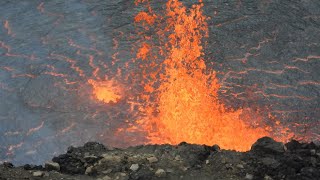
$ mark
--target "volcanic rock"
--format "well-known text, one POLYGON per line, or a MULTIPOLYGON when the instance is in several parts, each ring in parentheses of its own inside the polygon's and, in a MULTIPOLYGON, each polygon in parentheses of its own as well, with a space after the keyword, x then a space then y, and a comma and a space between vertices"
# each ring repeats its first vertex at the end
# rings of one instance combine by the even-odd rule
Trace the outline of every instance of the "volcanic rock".
POLYGON ((26 170, 43 170, 43 167, 40 165, 34 165, 27 164, 23 165, 23 168, 26 170))
POLYGON ((264 165, 269 167, 272 168, 277 168, 280 164, 278 161, 273 158, 269 157, 264 157, 266 158, 262 158, 261 161, 264 165))
POLYGON ((105 162, 114 163, 118 163, 122 161, 122 157, 121 157, 117 155, 104 154, 102 155, 103 159, 101 161, 105 162))
POLYGON ((177 161, 181 161, 182 159, 180 155, 176 155, 178 156, 175 156, 175 160, 177 161))
POLYGON ((59 164, 60 166, 60 172, 70 174, 84 174, 88 168, 89 167, 96 163, 101 159, 103 158, 102 155, 108 150, 102 144, 94 142, 88 142, 82 147, 74 148, 76 147, 69 147, 67 153, 58 156, 53 158, 52 161, 59 164))
POLYGON ((93 163, 97 161, 98 157, 97 157, 93 155, 86 155, 88 156, 84 156, 84 160, 88 163, 93 163))
POLYGON ((190 166, 194 166, 198 164, 200 164, 205 160, 206 160, 212 150, 211 148, 207 146, 193 145, 185 143, 180 143, 177 148, 177 150, 181 158, 183 158, 185 163, 190 166))
POLYGON ((31 174, 35 177, 40 177, 44 176, 45 173, 41 171, 36 171, 31 174))
MULTIPOLYGON (((244 153, 233 151, 222 150, 218 151, 209 146, 203 146, 184 143, 176 146, 164 145, 152 145, 132 147, 125 149, 104 150, 102 147, 99 151, 93 150, 97 143, 89 143, 94 147, 86 146, 74 148, 66 153, 58 156, 54 158, 54 163, 60 162, 60 172, 53 171, 49 171, 48 162, 45 168, 39 171, 45 173, 40 177, 43 179, 57 179, 66 178, 81 179, 85 180, 90 179, 121 179, 126 180, 131 179, 135 180, 142 179, 159 179, 163 178, 172 179, 178 179, 182 176, 186 179, 220 179, 224 180, 231 179, 263 179, 268 180, 275 179, 298 180, 302 179, 311 180, 316 180, 320 179, 320 158, 309 151, 314 150, 319 153, 319 148, 311 143, 297 145, 294 141, 287 151, 281 153, 267 148, 269 154, 266 153, 266 148, 257 142, 252 150, 244 153), (150 163, 150 157, 155 157, 159 160, 155 163, 150 163), (175 160, 178 155, 179 161, 175 160), (96 158, 90 158, 94 155, 96 158)), ((33 179, 33 175, 28 169, 42 168, 42 166, 37 166, 27 165, 20 167, 6 167, 4 164, 0 166, 0 179, 14 177, 15 174, 25 174, 19 176, 33 179)))
POLYGON ((104 171, 102 171, 102 174, 108 174, 112 172, 112 169, 108 169, 104 171))
POLYGON ((112 178, 108 176, 105 176, 101 179, 104 180, 112 180, 112 178))
POLYGON ((60 170, 62 173, 77 174, 84 174, 86 170, 84 160, 81 158, 73 154, 70 154, 70 152, 66 153, 68 154, 64 154, 53 158, 52 161, 58 163, 60 166, 60 170))
POLYGON ((254 143, 251 149, 253 152, 261 155, 274 154, 281 154, 285 152, 285 147, 282 142, 277 142, 271 138, 269 137, 265 137, 258 139, 259 140, 255 143, 254 143))
POLYGON ((153 163, 158 162, 158 159, 155 157, 153 156, 146 159, 150 162, 148 163, 153 163))
POLYGON ((49 161, 50 162, 46 162, 45 165, 45 169, 49 171, 53 170, 58 171, 60 171, 60 165, 57 163, 49 161))
POLYGON ((80 153, 85 155, 85 153, 94 154, 96 154, 98 152, 105 152, 107 150, 105 146, 103 144, 95 142, 88 142, 87 144, 86 142, 82 148, 77 148, 71 147, 68 149, 68 153, 74 152, 76 153, 80 153))
POLYGON ((166 171, 162 169, 158 169, 155 173, 156 176, 159 177, 165 177, 166 175, 166 171))
POLYGON ((90 166, 86 168, 85 173, 87 175, 92 175, 94 172, 94 167, 92 166, 90 166))
POLYGON ((13 168, 14 166, 12 163, 8 162, 4 162, 3 165, 4 166, 8 168, 13 168))
POLYGON ((127 180, 132 179, 136 179, 138 178, 133 178, 129 177, 126 173, 119 172, 117 173, 113 176, 113 179, 118 180, 127 180))
POLYGON ((214 145, 210 148, 214 151, 220 151, 220 147, 218 145, 214 145))
POLYGON ((273 178, 267 175, 265 175, 264 180, 273 180, 273 178))
POLYGON ((145 166, 141 166, 138 171, 134 171, 130 173, 130 178, 133 179, 153 179, 154 175, 155 177, 154 172, 152 172, 150 168, 145 166))
POLYGON ((245 177, 245 179, 250 180, 254 179, 253 178, 253 175, 247 173, 245 177))
POLYGON ((236 167, 240 169, 244 169, 244 166, 241 164, 237 164, 236 167))
POLYGON ((137 164, 133 164, 130 166, 130 170, 135 171, 137 171, 139 169, 139 165, 137 164))
MULTIPOLYGON (((264 178, 261 173, 262 171, 269 176, 274 179, 283 179, 284 177, 287 179, 315 179, 319 178, 318 173, 320 173, 319 166, 319 159, 314 157, 311 152, 314 148, 317 152, 319 148, 313 143, 300 143, 294 140, 286 144, 288 150, 284 152, 280 151, 270 150, 273 146, 269 144, 277 144, 272 141, 267 140, 272 143, 266 143, 268 148, 260 148, 266 146, 261 146, 255 149, 254 148, 247 154, 250 160, 247 160, 249 166, 256 167, 253 171, 254 171, 254 176, 258 178, 264 178)), ((275 149, 281 149, 281 145, 278 144, 278 148, 275 149)), ((257 144, 261 140, 258 140, 257 144)), ((258 146, 252 145, 256 147, 258 146)))
POLYGON ((303 168, 302 168, 300 172, 302 174, 300 175, 302 179, 302 177, 305 179, 311 179, 316 177, 320 177, 320 172, 319 168, 309 167, 305 167, 303 168))

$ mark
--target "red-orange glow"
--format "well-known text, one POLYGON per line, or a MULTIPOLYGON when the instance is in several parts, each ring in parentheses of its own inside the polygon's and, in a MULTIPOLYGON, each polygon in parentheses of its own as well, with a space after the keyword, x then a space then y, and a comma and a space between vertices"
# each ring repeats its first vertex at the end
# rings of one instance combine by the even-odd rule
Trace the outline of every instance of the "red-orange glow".
POLYGON ((147 56, 150 51, 150 45, 146 44, 148 43, 143 43, 141 48, 139 50, 137 54, 137 58, 142 58, 140 59, 146 60, 147 58, 147 56))
POLYGON ((117 86, 113 80, 107 81, 96 81, 91 79, 87 81, 89 82, 88 83, 92 85, 93 89, 93 93, 96 99, 105 103, 109 103, 113 102, 114 103, 118 102, 121 98, 121 91, 120 87, 117 86))
POLYGON ((156 17, 155 15, 151 15, 146 12, 140 12, 137 16, 136 14, 135 21, 135 22, 139 22, 144 21, 148 24, 150 25, 153 24, 156 18, 156 17))
MULTIPOLYGON (((163 47, 155 47, 148 41, 141 44, 137 54, 137 59, 140 59, 148 65, 141 66, 143 75, 146 81, 142 83, 144 86, 144 93, 140 98, 146 101, 139 109, 144 115, 141 119, 136 121, 136 125, 131 126, 127 130, 134 131, 142 128, 144 132, 147 132, 149 143, 164 144, 164 143, 177 144, 183 141, 191 143, 212 145, 217 144, 225 149, 232 149, 240 151, 247 151, 256 140, 264 136, 271 136, 272 128, 267 126, 263 126, 262 118, 257 115, 248 116, 244 113, 245 109, 231 110, 227 109, 218 96, 218 91, 220 87, 215 72, 207 68, 202 56, 204 55, 202 43, 204 37, 208 37, 208 26, 206 22, 207 18, 202 12, 202 1, 188 9, 178 0, 168 0, 166 4, 166 14, 161 16, 156 16, 143 12, 138 14, 134 21, 144 26, 150 26, 157 21, 153 18, 162 17, 166 22, 160 25, 165 27, 160 27, 157 33, 161 42, 165 41, 163 47), (157 57, 150 54, 151 49, 154 51, 158 50, 164 61, 156 65, 157 57), (142 19, 148 23, 140 23, 142 19)), ((136 1, 136 4, 147 2, 148 1, 136 1)), ((147 41, 151 37, 144 37, 147 41)), ((153 12, 149 9, 149 13, 153 12)))

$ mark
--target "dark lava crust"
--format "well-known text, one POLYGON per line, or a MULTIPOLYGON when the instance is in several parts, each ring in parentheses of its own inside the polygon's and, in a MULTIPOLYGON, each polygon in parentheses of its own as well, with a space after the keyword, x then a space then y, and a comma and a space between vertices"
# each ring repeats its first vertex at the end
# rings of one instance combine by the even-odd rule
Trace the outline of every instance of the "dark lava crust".
POLYGON ((72 147, 68 148, 67 153, 57 156, 43 166, 26 165, 18 167, 14 167, 11 163, 5 163, 0 166, 0 180, 15 179, 96 179, 103 180, 114 179, 133 180, 144 179, 235 179, 261 179, 270 180, 274 179, 295 180, 320 179, 320 146, 313 143, 301 143, 293 140, 285 145, 275 141, 267 136, 258 140, 252 147, 250 151, 244 153, 226 150, 221 150, 218 145, 210 146, 189 144, 183 142, 176 146, 168 145, 144 145, 124 149, 108 148, 101 144, 94 142, 90 142, 81 147, 72 147))

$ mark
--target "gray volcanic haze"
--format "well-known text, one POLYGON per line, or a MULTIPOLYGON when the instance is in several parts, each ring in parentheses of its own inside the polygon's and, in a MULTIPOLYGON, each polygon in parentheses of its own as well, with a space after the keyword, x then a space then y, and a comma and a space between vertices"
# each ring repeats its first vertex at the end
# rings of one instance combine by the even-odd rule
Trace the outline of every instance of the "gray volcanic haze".
MULTIPOLYGON (((16 164, 32 163, 39 164, 64 151, 69 145, 77 146, 89 141, 99 141, 109 146, 124 147, 130 145, 142 144, 146 142, 143 136, 128 135, 124 137, 115 135, 116 130, 130 121, 134 121, 135 114, 129 111, 128 99, 124 98, 117 103, 104 103, 92 98, 92 86, 87 80, 107 77, 121 82, 128 93, 134 83, 119 76, 119 70, 126 75, 133 71, 139 72, 139 67, 129 63, 135 56, 133 50, 139 39, 135 31, 134 17, 142 8, 135 5, 133 0, 54 0, 47 1, 37 0, 0 0, 0 161, 10 161, 16 164)), ((297 140, 319 141, 320 137, 319 127, 320 113, 320 0, 203 0, 203 11, 208 18, 209 36, 206 40, 204 60, 216 70, 221 86, 219 96, 228 107, 236 109, 241 108, 259 109, 264 116, 274 116, 285 126, 292 130, 297 140)), ((164 0, 153 0, 150 5, 157 11, 166 5, 164 0)), ((197 0, 184 0, 183 3, 188 7, 198 2, 197 0)))

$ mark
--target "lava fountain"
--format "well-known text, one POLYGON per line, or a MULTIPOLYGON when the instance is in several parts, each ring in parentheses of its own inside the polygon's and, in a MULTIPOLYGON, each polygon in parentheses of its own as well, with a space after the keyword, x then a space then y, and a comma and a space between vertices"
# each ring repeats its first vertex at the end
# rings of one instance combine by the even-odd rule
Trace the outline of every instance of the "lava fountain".
MULTIPOLYGON (((202 12, 203 4, 201 0, 190 8, 185 7, 179 0, 167 0, 165 14, 156 14, 152 9, 149 1, 143 0, 138 0, 135 5, 144 5, 146 10, 139 13, 135 18, 135 22, 143 32, 139 32, 145 41, 140 43, 136 56, 135 63, 140 63, 142 75, 142 84, 144 91, 140 97, 143 101, 139 109, 142 115, 128 130, 135 131, 141 130, 147 134, 148 143, 157 144, 165 144, 163 143, 176 144, 185 141, 189 143, 213 145, 217 144, 225 149, 231 149, 241 151, 247 151, 256 140, 264 136, 274 136, 274 130, 263 122, 262 117, 247 109, 228 109, 219 98, 218 93, 220 86, 215 72, 207 67, 203 58, 204 52, 204 40, 208 35, 207 17, 202 12), (156 36, 147 34, 154 29, 156 36)), ((285 135, 277 138, 283 140, 289 138, 287 132, 283 131, 285 135)))

